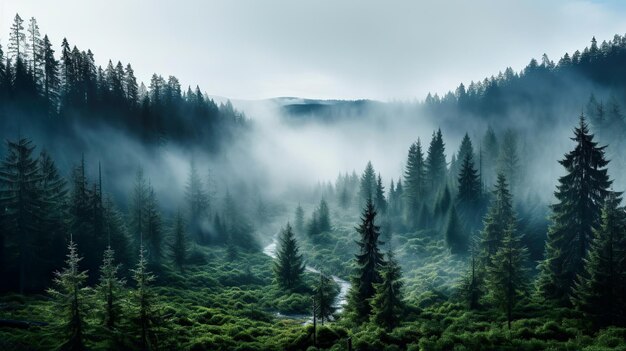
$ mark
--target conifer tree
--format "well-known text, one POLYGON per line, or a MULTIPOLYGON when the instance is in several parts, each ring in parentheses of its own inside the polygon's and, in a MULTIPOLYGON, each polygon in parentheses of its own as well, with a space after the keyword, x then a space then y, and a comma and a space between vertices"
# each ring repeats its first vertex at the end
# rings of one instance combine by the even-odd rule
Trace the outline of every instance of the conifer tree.
POLYGON ((17 13, 10 29, 8 50, 9 54, 12 54, 15 59, 16 63, 21 62, 23 63, 24 58, 26 54, 27 45, 26 34, 22 31, 24 31, 23 20, 17 13))
POLYGON ((87 271, 79 271, 79 264, 82 259, 78 254, 76 245, 71 239, 68 246, 69 251, 66 262, 66 267, 60 272, 55 272, 55 281, 56 288, 47 290, 53 298, 56 306, 61 316, 60 321, 65 340, 60 348, 66 350, 81 351, 85 349, 84 340, 85 327, 84 292, 84 286, 87 279, 87 271))
POLYGON ((491 127, 488 127, 486 131, 482 141, 483 161, 483 165, 481 174, 481 178, 486 186, 488 188, 492 186, 495 180, 496 173, 495 173, 499 151, 499 147, 496 135, 494 131, 491 127))
POLYGON ((527 265, 527 248, 521 243, 521 238, 516 232, 515 224, 512 222, 504 232, 500 246, 494 255, 492 260, 492 264, 487 267, 486 278, 486 285, 488 289, 488 299, 505 312, 507 316, 508 328, 511 329, 511 324, 513 313, 518 303, 528 292, 529 281, 527 265))
POLYGON ((5 236, 2 241, 9 240, 17 244, 18 291, 22 294, 30 281, 28 264, 31 258, 31 246, 34 239, 40 229, 38 224, 41 220, 41 194, 40 187, 41 175, 38 168, 38 161, 32 155, 34 148, 29 140, 22 138, 16 141, 7 141, 7 152, 5 158, 0 167, 0 206, 3 210, 4 224, 4 229, 0 235, 5 236))
POLYGON ((288 222, 286 226, 281 232, 279 239, 279 246, 274 264, 274 273, 280 286, 286 289, 295 289, 301 284, 301 276, 304 271, 304 266, 302 256, 299 252, 298 245, 290 224, 288 222))
POLYGON ((464 161, 469 154, 470 158, 473 162, 474 158, 474 151, 472 143, 469 137, 468 133, 465 133, 458 150, 456 157, 456 163, 450 165, 450 172, 452 176, 456 178, 460 173, 464 164, 464 161))
POLYGON ((202 231, 202 222, 207 220, 208 209, 209 203, 208 197, 202 181, 195 166, 195 162, 192 160, 185 190, 185 194, 189 209, 189 231, 196 242, 205 244, 206 240, 202 231))
POLYGON ((498 173, 497 182, 493 192, 491 204, 484 221, 484 227, 481 236, 481 265, 484 267, 490 265, 493 258, 501 245, 504 233, 511 224, 516 222, 516 217, 512 205, 512 197, 509 191, 507 182, 504 174, 498 173))
POLYGON ((402 291, 403 283, 401 280, 401 271, 400 267, 394 258, 390 250, 387 254, 387 260, 381 270, 381 282, 374 284, 375 294, 371 300, 372 312, 372 321, 378 325, 390 330, 396 327, 400 322, 402 318, 404 305, 402 291))
POLYGON ((299 203, 295 211, 295 229, 296 233, 301 234, 304 232, 304 211, 301 205, 299 203))
POLYGON ((29 21, 27 28, 28 36, 28 42, 27 51, 30 61, 29 69, 31 73, 33 81, 37 87, 41 79, 42 73, 42 69, 41 67, 43 59, 43 43, 40 34, 38 25, 36 20, 33 16, 29 21))
POLYGON ((469 228, 472 231, 480 227, 480 218, 482 214, 481 207, 481 185, 477 171, 474 167, 474 163, 472 157, 472 153, 469 151, 464 155, 458 176, 458 186, 457 203, 461 217, 469 228))
POLYGON ((355 255, 356 259, 356 271, 352 278, 352 283, 348 298, 348 304, 347 308, 350 312, 354 321, 359 324, 363 323, 368 319, 371 312, 371 307, 369 300, 374 296, 375 292, 374 285, 382 282, 380 271, 384 263, 384 258, 378 247, 383 244, 379 241, 380 229, 375 223, 377 212, 370 197, 362 213, 361 219, 361 223, 356 229, 360 236, 358 243, 359 249, 359 253, 355 255))
POLYGON ((236 205, 235 201, 230 192, 227 192, 224 202, 223 224, 227 232, 227 238, 229 238, 229 245, 234 245, 233 248, 236 246, 248 249, 253 249, 257 248, 257 244, 252 235, 253 229, 247 218, 245 216, 236 205))
POLYGON ((56 113, 58 108, 58 101, 60 90, 59 68, 59 64, 54 55, 54 51, 47 35, 43 39, 42 47, 43 53, 42 57, 43 65, 42 89, 48 115, 52 115, 56 113))
POLYGON ((184 226, 184 221, 182 215, 179 209, 175 218, 171 236, 172 238, 172 242, 170 246, 170 255, 173 262, 178 267, 181 272, 183 272, 184 264, 186 263, 189 249, 189 245, 186 232, 184 226))
POLYGON ((593 229, 599 227, 602 207, 605 199, 610 193, 609 189, 612 183, 608 176, 606 167, 609 161, 604 158, 605 146, 599 147, 588 130, 588 126, 582 114, 579 123, 574 132, 575 136, 571 139, 576 142, 575 148, 565 155, 564 159, 559 162, 568 173, 560 178, 555 195, 558 202, 552 206, 552 223, 549 229, 544 259, 540 265, 540 273, 537 285, 540 295, 547 299, 556 300, 561 303, 566 304, 577 274, 582 273, 586 254, 592 237, 593 229))
POLYGON ((131 244, 129 240, 128 230, 123 215, 116 207, 110 197, 106 197, 104 201, 103 208, 104 224, 105 228, 104 230, 107 237, 107 244, 116 254, 119 261, 129 268, 130 264, 133 260, 134 255, 131 254, 132 250, 131 244))
POLYGON ((320 277, 319 281, 314 290, 314 296, 316 304, 316 317, 320 320, 322 325, 324 325, 324 321, 330 320, 336 311, 336 307, 334 305, 334 301, 337 294, 335 288, 334 284, 330 278, 324 274, 320 272, 319 277, 320 277))
POLYGON ((140 167, 137 171, 130 201, 129 220, 129 227, 133 245, 133 251, 138 252, 141 245, 142 238, 145 234, 146 228, 145 223, 147 219, 146 211, 149 189, 143 174, 143 171, 140 167))
POLYGON ((368 199, 374 199, 376 191, 376 177, 374 169, 370 160, 368 162, 360 180, 359 199, 359 206, 366 204, 368 199))
POLYGON ((380 174, 379 173, 377 180, 375 195, 375 205, 378 210, 380 214, 385 214, 387 211, 388 204, 386 199, 385 197, 384 188, 380 174))
POLYGON ((103 316, 103 324, 109 332, 113 332, 119 323, 122 313, 122 291, 125 281, 119 277, 120 265, 115 263, 115 252, 109 245, 103 254, 103 262, 100 268, 100 280, 97 286, 97 291, 101 299, 103 316))
POLYGON ((157 320, 157 311, 154 299, 154 295, 151 289, 150 284, 156 279, 154 275, 148 271, 146 255, 145 251, 141 245, 139 256, 139 260, 136 266, 132 271, 135 284, 134 296, 135 312, 134 322, 139 330, 140 336, 138 345, 140 350, 150 350, 154 348, 155 344, 154 331, 157 320))
POLYGON ((585 263, 584 271, 579 274, 573 290, 572 299, 573 305, 584 314, 585 318, 590 321, 597 327, 603 327, 609 325, 619 325, 623 326, 626 322, 626 295, 626 278, 624 269, 626 264, 626 216, 623 207, 619 206, 620 199, 613 193, 606 200, 602 212, 601 225, 595 231, 585 263))
MULTIPOLYGON (((423 152, 422 151, 421 142, 418 138, 418 141, 410 146, 407 159, 407 163, 404 175, 404 183, 403 196, 406 204, 405 208, 406 212, 407 223, 414 228, 417 224, 417 218, 420 208, 421 202, 423 201, 426 190, 426 178, 423 152)), ((397 186, 401 187, 400 180, 397 186)))
POLYGON ((426 174, 426 178, 431 190, 431 195, 436 194, 441 186, 445 183, 446 177, 447 166, 445 152, 445 145, 443 141, 442 132, 438 128, 437 132, 433 132, 433 136, 428 149, 425 164, 426 174))

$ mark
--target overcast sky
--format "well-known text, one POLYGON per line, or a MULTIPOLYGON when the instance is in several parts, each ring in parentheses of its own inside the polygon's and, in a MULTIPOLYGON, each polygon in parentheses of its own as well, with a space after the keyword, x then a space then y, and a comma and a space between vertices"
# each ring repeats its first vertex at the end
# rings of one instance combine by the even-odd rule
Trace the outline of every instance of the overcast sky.
POLYGON ((289 0, 211 1, 195 0, 160 1, 116 0, 99 1, 73 0, 0 0, 0 43, 6 48, 10 24, 17 11, 25 19, 35 16, 43 33, 47 33, 58 51, 63 36, 81 49, 92 48, 98 64, 105 65, 109 58, 132 64, 139 78, 146 82, 153 72, 178 76, 184 86, 199 84, 208 94, 240 99, 256 99, 283 96, 348 99, 363 98, 385 100, 423 98, 429 91, 441 93, 454 88, 458 83, 481 79, 511 66, 516 70, 523 68, 532 57, 538 58, 545 52, 555 61, 562 53, 585 47, 594 34, 600 41, 626 32, 626 5, 619 1, 580 1, 542 0, 498 1, 472 0, 444 1, 393 1, 333 0, 299 1, 289 0))

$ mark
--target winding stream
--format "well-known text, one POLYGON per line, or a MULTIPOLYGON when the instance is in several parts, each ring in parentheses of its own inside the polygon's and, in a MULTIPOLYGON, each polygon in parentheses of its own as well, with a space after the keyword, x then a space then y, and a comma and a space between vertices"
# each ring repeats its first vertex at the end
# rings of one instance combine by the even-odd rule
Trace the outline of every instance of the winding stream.
MULTIPOLYGON (((340 290, 334 302, 334 307, 336 307, 336 312, 339 313, 343 311, 344 306, 347 302, 347 295, 350 287, 350 283, 336 276, 332 275, 331 277, 335 283, 339 286, 340 290)), ((273 236, 272 242, 263 248, 263 253, 268 256, 274 259, 276 258, 276 254, 277 238, 273 236)), ((277 313, 277 316, 282 318, 297 319, 308 319, 305 323, 312 322, 312 316, 307 315, 295 314, 285 314, 277 313)), ((307 265, 305 266, 305 270, 310 272, 320 274, 319 270, 307 265)))

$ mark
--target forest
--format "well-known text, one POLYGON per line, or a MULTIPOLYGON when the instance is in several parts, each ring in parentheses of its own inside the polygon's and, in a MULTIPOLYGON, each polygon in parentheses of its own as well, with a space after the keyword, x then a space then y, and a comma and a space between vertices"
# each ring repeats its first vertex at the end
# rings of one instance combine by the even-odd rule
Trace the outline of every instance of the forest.
POLYGON ((595 36, 588 47, 553 62, 545 55, 517 73, 511 69, 443 95, 431 94, 416 102, 273 99, 254 103, 219 102, 197 87, 185 89, 176 77, 153 74, 147 86, 136 78, 131 64, 107 60, 104 68, 97 63, 94 53, 41 34, 36 19, 15 15, 6 44, 0 48, 0 257, 0 350, 626 350, 626 208, 622 203, 626 165, 623 152, 626 129, 623 107, 626 97, 626 35, 598 43, 595 36), (277 146, 266 140, 310 133, 315 137, 350 125, 360 135, 389 132, 388 143, 370 141, 376 152, 360 144, 359 169, 330 169, 334 177, 300 177, 286 153, 258 156, 277 146), (399 168, 377 167, 378 154, 402 164, 399 168), (267 110, 278 118, 268 128, 258 116, 267 110))

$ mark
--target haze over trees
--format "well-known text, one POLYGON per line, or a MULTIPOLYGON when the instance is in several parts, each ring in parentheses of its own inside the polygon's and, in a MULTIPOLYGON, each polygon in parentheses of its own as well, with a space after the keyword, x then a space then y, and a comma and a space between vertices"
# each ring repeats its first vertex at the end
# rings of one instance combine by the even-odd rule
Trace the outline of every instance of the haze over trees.
MULTIPOLYGON (((251 155, 260 142, 258 126, 227 102, 218 105, 199 88, 183 87, 176 77, 153 74, 149 82, 138 82, 132 65, 109 60, 100 68, 91 51, 79 50, 64 39, 55 51, 52 40, 41 34, 36 19, 23 20, 18 14, 11 25, 5 53, 0 46, 0 135, 6 137, 0 155, 0 349, 127 350, 344 350, 350 345, 356 350, 554 349, 597 350, 624 348, 626 336, 626 211, 621 200, 625 159, 621 150, 626 129, 622 107, 626 84, 622 64, 626 56, 626 40, 622 35, 565 56, 555 63, 546 56, 516 73, 511 68, 491 78, 461 86, 442 97, 430 95, 420 103, 377 103, 374 110, 396 122, 393 112, 432 116, 438 123, 397 150, 383 143, 374 145, 388 157, 401 160, 392 172, 362 147, 360 173, 338 168, 335 182, 321 178, 316 185, 304 179, 278 190, 285 177, 267 181, 268 175, 292 171, 271 154, 277 172, 269 173, 251 155), (549 159, 544 148, 561 145, 568 151, 559 159, 549 159), (541 183, 549 183, 554 195, 544 194, 541 183), (158 156, 137 161, 133 154, 158 156), (86 138, 105 140, 102 144, 84 142, 86 138), (106 145, 100 154, 93 151, 94 145, 106 145)), ((283 106, 286 120, 305 134, 307 119, 319 117, 326 126, 337 127, 333 120, 362 114, 372 101, 331 101, 317 104, 303 99, 298 108, 283 106), (304 112, 303 120, 288 119, 304 112)), ((356 129, 363 143, 371 142, 363 130, 356 129)), ((373 123, 366 117, 348 126, 373 123)))

